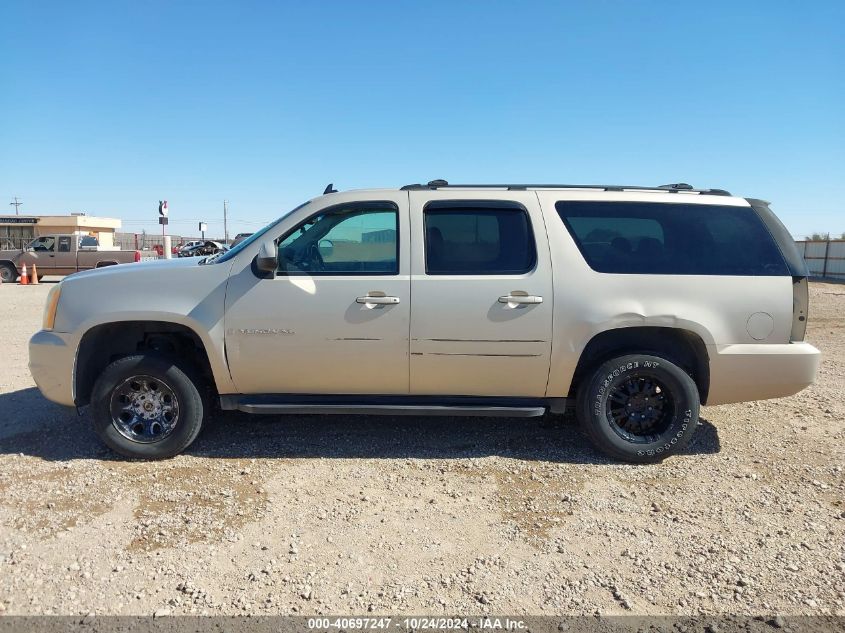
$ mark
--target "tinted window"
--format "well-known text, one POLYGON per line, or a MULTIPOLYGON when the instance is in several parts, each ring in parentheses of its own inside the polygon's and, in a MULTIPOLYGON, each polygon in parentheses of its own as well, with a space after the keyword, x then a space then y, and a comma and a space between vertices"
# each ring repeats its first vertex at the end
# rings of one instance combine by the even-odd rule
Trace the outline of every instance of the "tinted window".
POLYGON ((708 275, 789 275, 783 259, 773 239, 751 207, 690 204, 561 201, 556 204, 556 208, 589 265, 596 271, 614 273, 708 275))
POLYGON ((79 247, 90 247, 94 246, 95 247, 100 245, 96 237, 90 236, 83 236, 80 240, 79 247))
POLYGON ((58 242, 58 252, 70 252, 71 249, 70 236, 60 236, 58 242))
POLYGON ((424 210, 426 272, 431 275, 444 274, 488 275, 495 274, 522 274, 528 272, 534 267, 536 256, 535 245, 527 212, 520 205, 504 203, 493 204, 487 203, 447 202, 438 202, 428 204, 424 210))
POLYGON ((374 202, 332 208, 310 218, 283 237, 279 244, 279 272, 289 274, 329 275, 346 274, 398 274, 398 208, 391 203, 374 202))

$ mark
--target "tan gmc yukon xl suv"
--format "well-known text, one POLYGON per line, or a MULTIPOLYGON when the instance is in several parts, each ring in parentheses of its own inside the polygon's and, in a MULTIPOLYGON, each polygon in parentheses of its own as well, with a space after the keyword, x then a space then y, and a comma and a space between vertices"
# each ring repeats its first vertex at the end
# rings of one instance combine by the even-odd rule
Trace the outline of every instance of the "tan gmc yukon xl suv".
POLYGON ((653 462, 682 450, 696 430, 700 406, 788 396, 813 383, 821 354, 804 340, 808 307, 807 270, 788 233, 764 201, 734 197, 722 190, 696 190, 685 184, 651 187, 531 185, 455 185, 434 181, 400 188, 325 193, 290 212, 222 255, 117 266, 73 275, 51 289, 41 329, 30 341, 30 369, 43 395, 59 404, 88 408, 97 434, 114 450, 129 457, 162 458, 178 454, 196 438, 213 405, 249 413, 469 415, 523 417, 574 408, 583 430, 598 449, 619 460, 653 462))

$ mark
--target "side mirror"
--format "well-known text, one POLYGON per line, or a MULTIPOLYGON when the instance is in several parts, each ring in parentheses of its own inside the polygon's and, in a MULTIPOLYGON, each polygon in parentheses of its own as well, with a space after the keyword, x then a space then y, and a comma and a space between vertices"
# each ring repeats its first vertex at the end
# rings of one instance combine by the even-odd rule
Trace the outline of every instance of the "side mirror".
POLYGON ((322 258, 328 258, 332 256, 334 246, 332 241, 328 239, 321 239, 318 244, 318 250, 322 258))
POLYGON ((255 259, 256 267, 259 271, 266 273, 275 273, 278 266, 278 252, 274 241, 270 240, 263 243, 260 248, 259 252, 255 259))

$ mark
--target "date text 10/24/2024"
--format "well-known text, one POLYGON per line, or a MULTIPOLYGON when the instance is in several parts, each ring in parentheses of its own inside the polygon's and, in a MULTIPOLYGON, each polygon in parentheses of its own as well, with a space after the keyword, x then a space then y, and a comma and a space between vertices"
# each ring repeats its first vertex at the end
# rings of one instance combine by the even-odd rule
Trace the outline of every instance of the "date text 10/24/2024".
POLYGON ((523 620, 517 619, 494 617, 467 618, 453 617, 410 617, 400 618, 378 617, 339 617, 335 618, 318 617, 307 619, 307 626, 308 630, 387 630, 395 628, 407 630, 466 630, 470 628, 484 630, 511 631, 520 631, 526 629, 526 624, 523 620))

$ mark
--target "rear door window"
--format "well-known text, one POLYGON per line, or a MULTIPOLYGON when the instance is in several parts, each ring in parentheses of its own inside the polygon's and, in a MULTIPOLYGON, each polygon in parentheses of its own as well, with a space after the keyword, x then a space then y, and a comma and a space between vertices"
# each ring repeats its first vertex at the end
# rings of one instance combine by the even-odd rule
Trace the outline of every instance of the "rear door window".
POLYGON ((590 267, 599 272, 638 274, 729 275, 766 276, 789 275, 784 260, 772 237, 752 208, 717 205, 631 202, 561 201, 556 204, 556 209, 590 267))
POLYGON ((424 210, 426 272, 430 275, 503 275, 522 274, 532 271, 536 261, 536 248, 527 212, 519 203, 480 201, 438 201, 427 204, 424 210))

